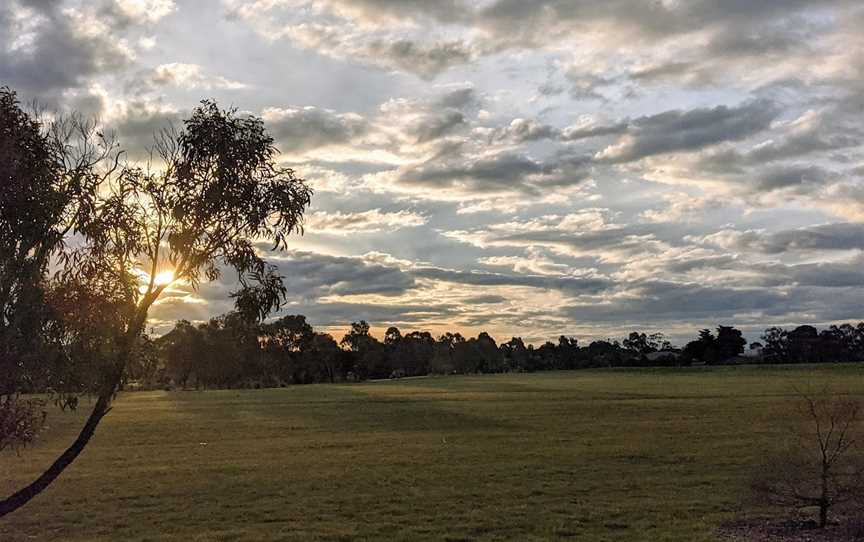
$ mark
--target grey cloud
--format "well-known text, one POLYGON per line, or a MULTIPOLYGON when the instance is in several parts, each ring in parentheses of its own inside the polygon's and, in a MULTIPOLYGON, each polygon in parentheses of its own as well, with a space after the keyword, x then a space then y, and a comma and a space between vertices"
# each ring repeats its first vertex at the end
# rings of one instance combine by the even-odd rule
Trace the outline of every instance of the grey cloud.
POLYGON ((712 235, 693 239, 704 244, 712 244, 734 250, 744 251, 751 250, 769 254, 799 251, 854 250, 864 250, 864 224, 854 223, 834 223, 770 232, 750 230, 746 231, 727 230, 712 235))
POLYGON ((502 152, 489 156, 474 157, 461 155, 461 145, 447 148, 441 153, 423 163, 401 169, 397 180, 407 186, 446 189, 474 194, 510 192, 536 196, 552 186, 572 186, 584 182, 589 176, 589 160, 585 157, 561 154, 542 162, 517 152, 502 152))
POLYGON ((399 182, 411 185, 418 185, 433 188, 464 186, 471 191, 496 190, 524 190, 525 186, 524 180, 526 176, 540 173, 544 169, 540 163, 524 155, 511 153, 502 153, 494 156, 463 160, 443 157, 436 157, 420 165, 409 168, 400 173, 399 182))
POLYGON ((419 123, 412 127, 411 131, 416 138, 417 143, 424 143, 438 139, 451 133, 467 123, 464 114, 460 111, 453 109, 449 109, 428 115, 422 118, 419 123))
POLYGON ((559 137, 560 131, 556 128, 547 124, 543 124, 531 119, 517 118, 512 121, 509 125, 499 130, 495 137, 500 140, 509 140, 518 143, 548 139, 555 139, 559 137))
POLYGON ((567 34, 575 35, 584 28, 603 23, 614 23, 622 34, 629 33, 637 38, 652 38, 657 39, 671 35, 692 32, 694 28, 713 27, 732 33, 741 25, 759 21, 769 24, 788 19, 806 10, 835 6, 854 5, 850 0, 828 1, 815 4, 806 0, 775 0, 759 2, 744 0, 700 0, 676 3, 646 2, 633 2, 629 0, 611 0, 600 2, 589 0, 537 0, 529 3, 519 0, 497 0, 480 11, 478 24, 495 33, 500 39, 525 44, 546 43, 567 34))
POLYGON ((616 258, 628 258, 641 254, 656 252, 659 241, 654 235, 644 228, 627 226, 625 227, 613 227, 593 231, 577 232, 555 229, 540 231, 507 234, 491 237, 494 242, 502 245, 525 246, 544 246, 556 248, 579 255, 589 255, 602 259, 614 254, 616 258))
POLYGON ((457 22, 466 19, 470 12, 465 2, 458 0, 323 0, 323 3, 329 5, 337 11, 342 10, 350 14, 356 15, 368 20, 380 20, 390 18, 416 20, 424 17, 447 23, 457 22))
POLYGON ((767 280, 775 284, 792 283, 803 286, 814 286, 830 288, 851 287, 860 287, 864 282, 864 263, 860 259, 850 262, 824 262, 788 265, 778 263, 766 264, 757 267, 760 271, 764 272, 767 280))
POLYGON ((361 258, 338 257, 306 252, 294 252, 288 257, 272 257, 268 259, 277 266, 280 273, 289 279, 285 281, 290 295, 305 299, 315 299, 329 295, 357 295, 364 294, 397 295, 403 294, 415 287, 414 279, 399 268, 365 260, 361 258))
POLYGON ((264 109, 263 116, 269 129, 283 152, 305 151, 324 146, 338 144, 346 144, 367 133, 369 129, 368 122, 357 114, 338 114, 329 110, 312 107, 283 109, 277 108, 264 109))
POLYGON ((155 139, 164 129, 182 129, 182 120, 185 116, 183 112, 166 111, 155 108, 143 102, 133 101, 128 104, 127 111, 120 117, 114 120, 107 128, 116 131, 120 145, 132 158, 145 158, 153 146, 155 139))
POLYGON ((835 250, 864 249, 864 224, 848 223, 836 223, 791 230, 785 230, 766 235, 757 241, 757 245, 763 252, 776 253, 798 250, 835 250))
POLYGON ((674 110, 655 115, 637 118, 631 124, 626 134, 615 143, 597 154, 597 160, 613 163, 630 162, 654 155, 680 151, 694 150, 726 141, 734 141, 746 138, 767 128, 778 113, 776 107, 769 102, 757 100, 734 107, 721 106, 684 111, 674 110))
POLYGON ((483 295, 471 297, 464 300, 464 303, 471 305, 498 304, 506 302, 508 300, 504 297, 499 295, 493 295, 483 295))
POLYGON ((89 77, 99 74, 119 71, 129 65, 130 58, 111 33, 87 33, 75 31, 76 17, 63 11, 64 5, 60 2, 27 2, 26 4, 45 19, 34 30, 32 40, 22 48, 12 50, 14 40, 20 33, 10 12, 14 5, 7 3, 0 7, 0 80, 33 97, 37 97, 53 106, 58 105, 59 95, 65 90, 81 86, 89 77))
POLYGON ((433 102, 434 106, 442 108, 452 108, 460 110, 464 110, 479 104, 480 98, 477 92, 473 86, 462 86, 457 88, 449 90, 444 93, 433 102))
POLYGON ((381 64, 388 65, 403 71, 413 73, 425 79, 432 79, 450 67, 470 62, 473 58, 473 54, 470 48, 464 43, 460 41, 454 41, 438 43, 428 45, 412 40, 402 39, 395 41, 373 41, 368 46, 370 58, 381 64))
POLYGON ((416 277, 481 287, 496 286, 524 286, 533 288, 550 289, 582 294, 597 293, 611 287, 611 283, 608 279, 591 277, 586 278, 580 277, 536 275, 523 274, 513 275, 494 273, 455 270, 432 267, 421 267, 412 269, 411 274, 416 277))
POLYGON ((803 185, 824 183, 830 177, 830 173, 824 169, 817 166, 783 165, 784 166, 773 167, 758 173, 755 179, 755 184, 754 189, 761 191, 768 191, 792 187, 802 187, 803 185))
POLYGON ((454 318, 460 314, 460 307, 450 304, 441 303, 421 304, 406 303, 394 304, 382 304, 331 302, 318 302, 312 303, 291 304, 284 308, 279 314, 301 313, 305 315, 314 326, 342 326, 355 321, 364 320, 373 325, 409 325, 414 324, 427 325, 440 318, 447 324, 452 324, 454 318))
POLYGON ((561 313, 566 317, 584 319, 597 322, 630 321, 642 322, 675 320, 691 321, 699 319, 720 319, 731 318, 740 313, 759 313, 765 315, 779 315, 791 310, 795 300, 780 292, 762 288, 740 288, 714 287, 692 284, 653 280, 627 285, 629 295, 612 303, 584 303, 574 304, 562 309, 561 313))

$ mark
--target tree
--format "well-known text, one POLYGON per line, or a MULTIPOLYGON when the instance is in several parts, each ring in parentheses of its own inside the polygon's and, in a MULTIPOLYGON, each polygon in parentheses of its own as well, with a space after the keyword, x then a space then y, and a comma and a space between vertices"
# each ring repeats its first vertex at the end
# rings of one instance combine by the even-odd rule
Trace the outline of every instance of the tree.
POLYGON ((338 363, 342 352, 333 337, 328 334, 318 333, 314 333, 312 338, 308 345, 304 346, 303 356, 309 359, 308 365, 316 364, 318 370, 314 381, 328 381, 332 383, 336 381, 336 372, 338 363))
POLYGON ((177 385, 185 389, 193 376, 201 370, 200 364, 203 359, 203 339, 202 332, 188 321, 180 320, 170 332, 156 340, 164 359, 167 376, 177 385))
POLYGON ((521 337, 512 337, 509 341, 502 343, 500 347, 506 366, 511 370, 518 370, 527 371, 532 369, 529 364, 528 351, 521 337))
POLYGON ((373 339, 370 335, 370 325, 364 320, 357 322, 352 322, 350 330, 346 334, 340 342, 341 346, 355 352, 361 352, 373 339))
POLYGON ((737 356, 744 352, 744 348, 747 343, 743 336, 741 331, 733 327, 720 325, 717 329, 716 350, 717 348, 718 361, 724 361, 737 356))
POLYGON ((798 363, 818 361, 819 334, 815 327, 808 325, 801 325, 788 333, 788 352, 790 360, 798 363))
POLYGON ((860 401, 823 390, 817 394, 801 394, 796 407, 796 415, 791 433, 793 437, 780 455, 761 467, 751 485, 755 495, 779 506, 794 508, 816 508, 818 512, 818 526, 824 528, 827 524, 830 512, 835 506, 845 503, 860 502, 864 496, 864 463, 857 447, 862 436, 862 407, 860 401))
POLYGON ((771 327, 766 329, 761 338, 763 343, 763 356, 765 360, 771 363, 783 363, 789 360, 789 349, 788 334, 784 329, 777 327, 771 327))
POLYGON ((559 336, 556 354, 557 360, 557 368, 564 369, 575 369, 578 364, 579 349, 577 337, 559 336))
MULTIPOLYGON (((272 136, 268 135, 261 119, 218 108, 216 102, 204 101, 191 115, 180 132, 166 131, 157 139, 153 154, 160 168, 124 166, 101 179, 89 219, 76 227, 82 239, 82 246, 64 253, 65 264, 59 279, 62 284, 83 285, 98 297, 105 296, 117 306, 110 329, 110 362, 100 367, 94 391, 97 401, 76 440, 35 481, 0 502, 0 517, 18 509, 42 491, 70 465, 86 446, 110 406, 142 334, 150 308, 170 284, 181 279, 196 288, 203 279, 217 279, 225 267, 236 270, 240 287, 232 294, 240 316, 257 321, 282 304, 286 290, 274 266, 268 265, 256 252, 254 244, 267 239, 275 249, 286 248, 289 235, 302 230, 302 214, 310 203, 311 191, 293 171, 276 165, 272 136)), ((3 163, 11 159, 4 154, 3 163)))
POLYGON ((709 363, 714 363, 718 357, 717 340, 709 329, 704 329, 699 331, 699 336, 697 340, 689 342, 685 347, 683 351, 683 356, 687 359, 709 363))
POLYGON ((76 116, 61 117, 52 123, 43 123, 38 114, 23 111, 13 90, 3 86, 0 90, 0 427, 0 448, 23 446, 37 433, 39 422, 45 418, 41 400, 21 398, 21 392, 47 392, 62 407, 74 407, 85 383, 80 374, 71 374, 84 367, 83 362, 70 363, 70 358, 63 355, 62 347, 69 337, 47 300, 51 295, 47 274, 51 258, 62 254, 67 234, 82 227, 92 218, 99 184, 117 168, 117 152, 111 140, 96 132, 93 125, 76 116), (95 170, 98 164, 105 165, 100 171, 95 170))
POLYGON ((299 315, 287 315, 271 323, 262 326, 262 347, 270 361, 269 371, 283 382, 298 381, 302 383, 305 379, 301 375, 303 370, 300 357, 309 349, 315 335, 312 326, 307 323, 305 316, 299 315))
POLYGON ((349 331, 340 342, 340 346, 347 349, 353 357, 355 370, 353 372, 361 378, 385 378, 390 376, 392 368, 378 340, 370 335, 370 326, 366 321, 362 320, 358 322, 353 322, 349 331))
POLYGON ((400 330, 394 326, 390 326, 386 331, 384 337, 384 343, 388 345, 398 343, 402 338, 400 330))

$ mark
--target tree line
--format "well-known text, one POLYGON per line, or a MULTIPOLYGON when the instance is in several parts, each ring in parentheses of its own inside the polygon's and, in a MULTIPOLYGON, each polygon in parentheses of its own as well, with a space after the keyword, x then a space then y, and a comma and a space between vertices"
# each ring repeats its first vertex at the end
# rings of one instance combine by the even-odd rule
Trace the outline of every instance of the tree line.
POLYGON ((741 331, 731 326, 719 326, 714 330, 704 329, 682 348, 675 348, 663 333, 631 332, 624 340, 602 339, 581 345, 575 337, 563 336, 535 347, 517 336, 500 343, 485 331, 469 339, 458 333, 447 332, 437 337, 426 331, 401 332, 397 327, 388 327, 381 340, 372 335, 367 321, 354 322, 341 340, 314 330, 304 315, 288 315, 271 322, 251 321, 235 311, 196 325, 182 319, 164 336, 146 340, 138 360, 129 367, 127 386, 197 388, 274 387, 285 385, 366 380, 444 374, 468 374, 541 371, 609 367, 684 366, 695 364, 835 362, 864 360, 864 323, 835 325, 821 331, 807 324, 788 331, 773 326, 765 331, 759 341, 748 345, 741 331))

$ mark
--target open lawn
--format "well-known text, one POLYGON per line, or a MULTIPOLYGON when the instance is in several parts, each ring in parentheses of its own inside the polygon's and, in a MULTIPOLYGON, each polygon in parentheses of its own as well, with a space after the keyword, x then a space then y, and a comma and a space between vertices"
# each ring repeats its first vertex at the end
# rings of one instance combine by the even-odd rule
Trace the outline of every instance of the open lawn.
MULTIPOLYGON (((864 366, 838 365, 815 367, 740 367, 603 371, 432 378, 358 384, 304 386, 273 390, 123 393, 81 457, 45 494, 0 522, 0 540, 348 540, 352 539, 451 540, 715 540, 718 525, 740 515, 740 502, 752 467, 785 429, 778 422, 794 394, 792 387, 827 381, 848 392, 864 394, 864 366)), ((87 410, 86 401, 79 414, 51 414, 48 434, 21 456, 0 455, 0 490, 6 493, 30 480, 71 441, 87 410)))

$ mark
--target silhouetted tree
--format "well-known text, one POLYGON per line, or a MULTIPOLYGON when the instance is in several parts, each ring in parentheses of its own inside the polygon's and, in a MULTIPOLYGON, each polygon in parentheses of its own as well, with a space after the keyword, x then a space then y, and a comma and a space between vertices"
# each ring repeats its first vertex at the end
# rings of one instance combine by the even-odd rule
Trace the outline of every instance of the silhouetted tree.
POLYGON ((717 330, 716 346, 718 361, 724 361, 737 356, 744 352, 744 348, 747 343, 743 336, 741 331, 733 327, 720 325, 717 330))
POLYGON ((815 327, 807 325, 802 325, 788 333, 788 355, 790 360, 796 362, 811 362, 818 361, 819 334, 815 327))
POLYGON ((299 315, 287 315, 262 327, 261 345, 268 359, 268 374, 281 382, 289 382, 304 383, 309 381, 311 371, 306 367, 305 358, 301 359, 303 355, 310 347, 315 335, 312 326, 307 323, 305 316, 299 315))
POLYGON ((520 370, 528 371, 533 370, 529 365, 528 351, 522 339, 518 337, 512 337, 509 341, 502 343, 500 347, 505 364, 509 370, 520 370))
POLYGON ((200 364, 205 362, 203 344, 203 339, 201 331, 186 320, 179 320, 170 332, 157 339, 157 343, 164 361, 167 376, 177 385, 185 389, 192 378, 201 369, 200 364))
POLYGON ((83 450, 108 411, 142 335, 149 310, 171 281, 158 282, 156 277, 165 269, 173 271, 173 280, 184 280, 196 288, 203 278, 216 279, 224 266, 237 270, 240 287, 233 295, 239 314, 248 320, 259 320, 282 303, 285 292, 281 277, 257 253, 253 243, 267 238, 276 249, 286 247, 288 236, 301 228, 302 214, 310 202, 311 190, 290 170, 277 166, 274 159, 276 151, 261 119, 219 109, 214 102, 205 102, 193 111, 180 133, 166 132, 156 141, 155 152, 162 165, 156 170, 125 166, 100 181, 95 202, 87 207, 92 216, 78 228, 82 245, 65 253, 65 264, 58 280, 66 286, 83 286, 115 307, 104 344, 110 361, 99 367, 95 406, 75 441, 35 481, 0 502, 0 517, 14 511, 45 489, 83 450), (136 270, 143 270, 148 278, 142 285, 136 270))
POLYGON ((388 345, 398 343, 402 339, 402 335, 398 328, 391 326, 386 331, 384 337, 384 343, 388 345))
POLYGON ((771 327, 766 329, 762 336, 762 342, 764 343, 763 352, 763 358, 770 363, 782 363, 788 361, 789 357, 789 351, 788 334, 784 329, 777 327, 771 327))
MULTIPOLYGON (((21 393, 48 392, 61 407, 75 407, 78 395, 89 390, 91 384, 81 370, 91 372, 82 359, 74 361, 64 349, 64 345, 75 341, 51 305, 51 301, 60 301, 61 296, 69 297, 70 282, 62 294, 51 293, 55 286, 47 275, 51 259, 63 259, 66 235, 80 229, 93 219, 100 183, 116 169, 116 150, 111 140, 96 132, 93 125, 76 116, 61 117, 51 123, 43 123, 37 114, 24 112, 13 90, 3 86, 0 90, 0 431, 0 447, 20 447, 36 434, 38 427, 22 427, 27 423, 44 419, 43 402, 36 397, 22 398, 21 393)), ((0 502, 0 516, 11 504, 0 502)))
POLYGON ((563 335, 559 336, 556 355, 557 355, 557 368, 564 369, 574 369, 578 366, 579 356, 579 351, 578 340, 574 337, 569 337, 563 335))
POLYGON ((649 340, 648 335, 634 331, 629 334, 628 338, 623 340, 622 344, 624 348, 640 355, 648 354, 657 350, 656 344, 649 340))
POLYGON ((305 361, 305 365, 315 368, 315 372, 309 382, 321 382, 326 381, 331 383, 335 382, 342 352, 335 340, 328 334, 314 333, 310 342, 304 346, 301 354, 305 361))

